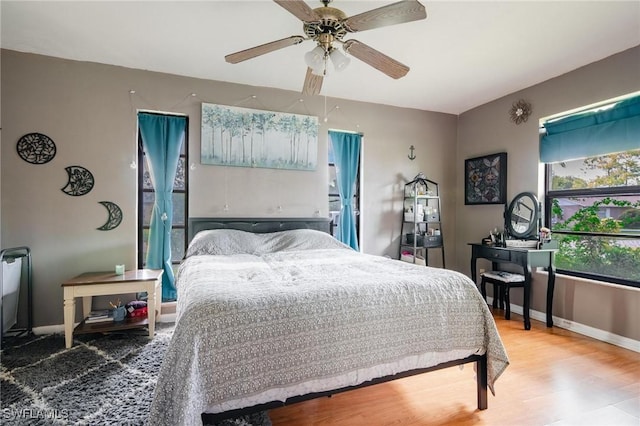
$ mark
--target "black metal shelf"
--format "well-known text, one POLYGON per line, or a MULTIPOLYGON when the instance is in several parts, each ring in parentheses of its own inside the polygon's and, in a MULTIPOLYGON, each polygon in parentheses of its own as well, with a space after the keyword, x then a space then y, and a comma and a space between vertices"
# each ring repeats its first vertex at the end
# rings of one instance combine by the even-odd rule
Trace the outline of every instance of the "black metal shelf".
MULTIPOLYGON (((4 330, 4 303, 0 304, 0 339, 19 337, 25 334, 29 335, 32 334, 33 324, 33 299, 32 294, 33 290, 32 275, 32 261, 30 248, 24 246, 9 248, 0 250, 0 266, 7 258, 26 258, 26 263, 27 277, 26 281, 27 285, 27 323, 26 327, 20 328, 16 328, 12 327, 8 330, 4 330)), ((0 297, 4 298, 4 292, 3 273, 0 273, 0 297)), ((21 270, 19 287, 22 287, 23 280, 21 270)), ((17 302, 19 308, 20 299, 18 298, 17 302)))
POLYGON ((445 260, 444 241, 441 226, 441 207, 439 187, 437 183, 426 178, 421 172, 411 181, 404 185, 403 214, 401 225, 401 238, 399 246, 399 258, 403 260, 403 251, 411 251, 412 263, 419 263, 428 266, 428 255, 429 249, 442 249, 442 267, 445 268, 445 260), (418 209, 418 205, 435 209, 434 213, 422 212, 424 216, 433 215, 426 220, 415 220, 421 216, 417 215, 423 208, 418 209), (406 220, 405 207, 411 203, 411 211, 408 215, 413 216, 413 220, 406 220), (434 233, 437 225, 438 234, 434 233), (411 234, 413 241, 408 241, 411 234), (435 216, 439 220, 432 220, 435 216), (420 228, 424 228, 424 235, 420 228))

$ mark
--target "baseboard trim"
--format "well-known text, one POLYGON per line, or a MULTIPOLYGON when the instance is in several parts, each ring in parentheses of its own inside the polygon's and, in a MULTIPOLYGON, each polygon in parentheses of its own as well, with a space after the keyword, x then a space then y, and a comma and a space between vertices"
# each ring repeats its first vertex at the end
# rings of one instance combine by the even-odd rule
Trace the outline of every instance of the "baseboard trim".
MULTIPOLYGON (((580 334, 636 352, 640 353, 640 341, 599 329, 580 323, 565 319, 554 315, 553 318, 554 327, 558 327, 580 334)), ((530 318, 546 323, 546 313, 530 309, 530 318)), ((522 315, 524 311, 522 306, 510 304, 511 312, 522 315)), ((489 305, 492 305, 492 297, 487 298, 489 305)))
POLYGON ((174 323, 176 319, 176 313, 171 313, 169 314, 163 314, 158 317, 156 321, 156 322, 165 323, 174 323))

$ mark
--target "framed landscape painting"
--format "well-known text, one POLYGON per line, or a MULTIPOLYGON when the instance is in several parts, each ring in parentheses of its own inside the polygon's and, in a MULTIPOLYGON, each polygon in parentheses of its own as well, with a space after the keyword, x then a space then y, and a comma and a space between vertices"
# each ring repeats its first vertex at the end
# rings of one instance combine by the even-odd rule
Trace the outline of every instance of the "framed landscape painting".
POLYGON ((507 153, 504 152, 465 160, 465 174, 464 178, 465 186, 465 205, 488 204, 506 204, 507 176, 507 153))
POLYGON ((303 170, 315 170, 317 165, 318 147, 318 117, 311 116, 260 110, 203 103, 201 121, 201 164, 213 165, 303 170))

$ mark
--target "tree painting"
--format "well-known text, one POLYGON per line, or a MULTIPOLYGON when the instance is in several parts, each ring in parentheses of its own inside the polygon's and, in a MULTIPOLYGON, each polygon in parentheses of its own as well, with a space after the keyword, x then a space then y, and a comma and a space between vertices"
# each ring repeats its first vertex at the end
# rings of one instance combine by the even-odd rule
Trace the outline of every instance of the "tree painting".
POLYGON ((317 117, 203 103, 201 125, 201 164, 248 167, 306 170, 315 170, 317 164, 318 144, 318 121, 317 117))

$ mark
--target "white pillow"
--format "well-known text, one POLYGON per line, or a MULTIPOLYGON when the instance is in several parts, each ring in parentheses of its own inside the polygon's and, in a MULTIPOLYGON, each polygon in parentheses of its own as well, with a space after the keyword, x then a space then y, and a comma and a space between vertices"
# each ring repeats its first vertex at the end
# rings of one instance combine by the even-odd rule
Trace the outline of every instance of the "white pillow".
POLYGON ((227 229, 218 229, 212 230, 201 231, 196 234, 189 245, 186 252, 185 257, 196 255, 229 255, 245 253, 254 253, 257 241, 253 237, 254 234, 244 231, 227 229))
POLYGON ((196 234, 187 249, 185 257, 197 255, 223 255, 246 254, 260 255, 280 251, 307 250, 312 249, 345 248, 350 250, 350 247, 340 242, 330 235, 320 231, 308 229, 287 230, 270 233, 253 233, 244 231, 227 229, 201 231, 196 234))
POLYGON ((322 249, 343 248, 350 249, 350 247, 339 241, 327 233, 315 230, 307 229, 297 229, 264 234, 258 234, 262 242, 258 250, 260 254, 271 253, 279 251, 294 251, 301 250, 322 249))

